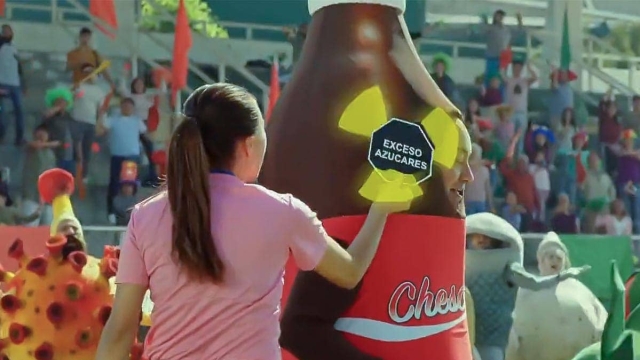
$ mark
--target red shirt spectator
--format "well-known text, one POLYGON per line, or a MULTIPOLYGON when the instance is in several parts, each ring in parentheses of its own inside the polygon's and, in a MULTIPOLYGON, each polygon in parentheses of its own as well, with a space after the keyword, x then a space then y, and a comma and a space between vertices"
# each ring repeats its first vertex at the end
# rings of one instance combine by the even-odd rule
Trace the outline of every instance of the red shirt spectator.
POLYGON ((525 156, 521 156, 518 160, 517 166, 514 168, 510 166, 512 158, 508 157, 502 160, 500 164, 500 169, 505 179, 508 190, 513 192, 517 196, 519 204, 525 207, 525 208, 529 214, 534 214, 539 208, 539 201, 537 197, 534 179, 528 171, 528 158, 525 156))
POLYGON ((605 96, 600 102, 598 111, 599 123, 599 138, 601 143, 608 144, 614 144, 619 141, 623 127, 618 115, 617 107, 615 101, 611 98, 605 96))

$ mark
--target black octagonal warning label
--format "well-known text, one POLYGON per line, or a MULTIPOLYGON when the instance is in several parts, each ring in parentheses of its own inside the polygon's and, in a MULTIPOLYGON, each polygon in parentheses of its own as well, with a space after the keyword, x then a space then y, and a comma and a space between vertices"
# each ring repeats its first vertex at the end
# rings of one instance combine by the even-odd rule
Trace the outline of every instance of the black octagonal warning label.
POLYGON ((384 171, 393 170, 408 175, 413 175, 418 183, 428 179, 432 174, 434 145, 421 125, 396 118, 393 118, 372 133, 368 157, 369 162, 386 181, 392 181, 384 177, 384 171))

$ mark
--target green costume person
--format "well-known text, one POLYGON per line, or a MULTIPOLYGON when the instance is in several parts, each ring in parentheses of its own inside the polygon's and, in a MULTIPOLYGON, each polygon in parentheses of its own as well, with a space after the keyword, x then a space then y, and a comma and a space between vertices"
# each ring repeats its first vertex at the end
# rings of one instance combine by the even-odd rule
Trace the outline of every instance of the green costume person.
POLYGON ((610 312, 604 330, 601 342, 592 345, 584 349, 575 356, 572 360, 640 360, 640 308, 637 301, 631 300, 632 311, 625 322, 625 287, 618 271, 617 265, 613 261, 611 270, 612 286, 612 302, 610 312))

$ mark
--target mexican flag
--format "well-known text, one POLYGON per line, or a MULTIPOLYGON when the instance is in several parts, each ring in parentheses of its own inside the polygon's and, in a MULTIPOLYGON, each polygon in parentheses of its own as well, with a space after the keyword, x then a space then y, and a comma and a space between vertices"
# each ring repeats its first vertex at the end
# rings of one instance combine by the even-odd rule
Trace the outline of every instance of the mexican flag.
POLYGON ((563 21, 562 36, 560 60, 560 70, 569 70, 571 64, 572 58, 570 42, 569 31, 568 3, 565 8, 563 21))
POLYGON ((571 49, 569 28, 569 24, 568 3, 565 7, 563 20, 562 35, 560 51, 560 63, 559 70, 567 72, 569 81, 573 81, 577 79, 577 74, 571 70, 572 54, 571 49))

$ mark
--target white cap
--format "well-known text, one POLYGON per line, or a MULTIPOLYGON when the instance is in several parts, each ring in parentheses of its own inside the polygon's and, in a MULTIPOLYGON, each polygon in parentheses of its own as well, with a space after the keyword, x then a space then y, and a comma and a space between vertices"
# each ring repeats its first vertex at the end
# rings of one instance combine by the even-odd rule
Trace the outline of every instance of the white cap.
POLYGON ((559 236, 555 232, 551 231, 546 234, 543 239, 540 243, 537 252, 538 259, 547 251, 556 249, 562 251, 568 258, 568 250, 561 240, 559 236))
POLYGON ((406 6, 406 0, 308 0, 308 4, 309 12, 312 15, 317 11, 325 7, 338 4, 367 4, 382 5, 392 7, 398 9, 399 14, 403 14, 405 10, 406 6))

